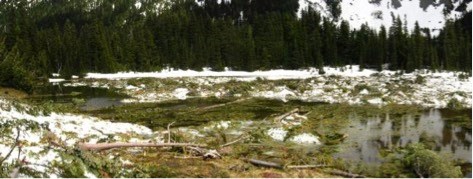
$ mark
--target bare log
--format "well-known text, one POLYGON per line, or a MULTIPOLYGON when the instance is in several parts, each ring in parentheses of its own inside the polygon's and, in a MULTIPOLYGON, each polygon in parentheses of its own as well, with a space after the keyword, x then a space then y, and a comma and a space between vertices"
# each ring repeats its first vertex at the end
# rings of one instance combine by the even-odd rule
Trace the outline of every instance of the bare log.
POLYGON ((80 143, 79 146, 80 149, 83 150, 98 151, 107 150, 115 148, 119 148, 138 147, 184 147, 189 146, 204 147, 206 146, 201 144, 183 143, 106 143, 92 144, 80 143))
POLYGON ((199 110, 207 110, 215 108, 222 107, 232 104, 239 103, 245 101, 249 99, 252 99, 250 98, 242 98, 244 99, 240 99, 226 103, 214 105, 205 107, 198 109, 199 110))
POLYGON ((293 109, 293 110, 282 115, 278 116, 274 118, 274 121, 279 123, 280 122, 285 118, 290 115, 294 113, 299 112, 299 108, 295 108, 297 109, 293 109))
POLYGON ((318 168, 322 168, 331 167, 328 165, 290 165, 285 168, 292 169, 309 169, 318 168))
POLYGON ((349 173, 344 171, 336 170, 332 170, 328 172, 331 174, 336 175, 344 177, 353 178, 365 178, 365 176, 357 174, 349 173))
POLYGON ((268 167, 272 168, 283 169, 283 166, 281 164, 270 162, 254 159, 246 159, 246 161, 254 165, 259 166, 268 167))

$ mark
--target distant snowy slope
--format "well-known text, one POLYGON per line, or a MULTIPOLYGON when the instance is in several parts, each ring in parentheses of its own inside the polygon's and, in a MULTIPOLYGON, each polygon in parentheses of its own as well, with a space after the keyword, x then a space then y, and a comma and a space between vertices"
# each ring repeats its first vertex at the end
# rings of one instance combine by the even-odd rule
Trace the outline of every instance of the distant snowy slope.
MULTIPOLYGON (((463 2, 463 0, 455 0, 450 4, 446 3, 445 0, 342 0, 340 4, 341 8, 341 14, 339 20, 348 20, 352 28, 359 28, 362 24, 367 23, 370 27, 378 29, 383 25, 389 28, 392 24, 392 13, 395 17, 399 16, 403 21, 407 19, 408 25, 407 24, 408 29, 413 30, 416 20, 422 28, 430 28, 432 35, 437 35, 439 31, 444 25, 447 19, 452 19, 459 18, 463 12, 456 11, 463 2), (451 9, 445 17, 444 13, 447 5, 452 5, 451 9)), ((323 17, 332 17, 327 4, 325 0, 300 0, 300 12, 310 6, 319 11, 323 17)), ((467 11, 471 11, 471 2, 464 1, 467 5, 467 11)))

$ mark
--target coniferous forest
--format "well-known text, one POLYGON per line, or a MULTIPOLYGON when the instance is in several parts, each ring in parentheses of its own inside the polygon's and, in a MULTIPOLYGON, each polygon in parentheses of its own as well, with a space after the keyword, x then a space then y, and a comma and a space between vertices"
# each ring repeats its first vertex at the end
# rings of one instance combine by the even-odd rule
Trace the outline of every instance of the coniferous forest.
POLYGON ((215 0, 177 0, 173 3, 159 0, 144 0, 139 3, 134 0, 7 0, 0 4, 0 85, 16 87, 28 91, 31 86, 31 81, 48 76, 52 73, 59 73, 63 76, 80 75, 88 72, 155 71, 167 67, 200 70, 204 67, 210 67, 214 70, 223 70, 225 66, 235 70, 251 71, 280 68, 295 69, 307 67, 338 66, 350 64, 359 64, 363 68, 372 68, 381 69, 382 64, 389 64, 390 69, 409 72, 420 68, 439 70, 458 70, 471 72, 471 12, 456 21, 448 21, 438 36, 432 36, 429 29, 423 29, 418 26, 413 30, 407 30, 405 18, 391 16, 395 22, 392 26, 376 30, 364 25, 355 31, 347 21, 337 22, 323 17, 312 9, 306 9, 299 18, 297 12, 299 7, 298 0, 235 0, 219 3, 215 0))

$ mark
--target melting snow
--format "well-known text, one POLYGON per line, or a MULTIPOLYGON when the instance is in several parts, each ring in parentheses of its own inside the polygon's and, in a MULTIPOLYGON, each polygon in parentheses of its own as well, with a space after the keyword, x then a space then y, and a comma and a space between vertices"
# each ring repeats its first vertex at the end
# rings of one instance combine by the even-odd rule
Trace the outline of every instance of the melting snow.
POLYGON ((283 141, 286 136, 288 132, 282 128, 273 128, 269 129, 267 133, 270 137, 274 139, 274 140, 283 141))
POLYGON ((295 136, 290 139, 290 141, 301 144, 318 144, 316 145, 322 144, 319 140, 317 136, 316 136, 312 134, 304 133, 295 136))

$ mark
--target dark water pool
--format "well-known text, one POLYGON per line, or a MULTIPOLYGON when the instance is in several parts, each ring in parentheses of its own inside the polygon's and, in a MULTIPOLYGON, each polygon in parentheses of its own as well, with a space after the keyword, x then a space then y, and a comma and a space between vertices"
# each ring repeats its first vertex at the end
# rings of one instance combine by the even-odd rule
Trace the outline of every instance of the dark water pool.
POLYGON ((344 129, 340 132, 348 134, 348 137, 341 146, 341 151, 335 155, 338 157, 354 161, 362 161, 365 163, 376 164, 382 162, 381 151, 405 146, 410 143, 416 143, 423 142, 433 146, 436 151, 452 153, 454 158, 464 160, 471 163, 472 159, 472 145, 471 141, 472 137, 471 129, 454 122, 458 118, 468 118, 471 122, 471 110, 463 112, 453 112, 446 110, 432 109, 423 112, 420 116, 409 115, 393 116, 387 114, 380 116, 374 116, 370 118, 362 118, 353 113, 350 118, 351 123, 344 129))
POLYGON ((96 110, 114 106, 119 106, 124 104, 120 100, 129 97, 125 95, 106 88, 95 88, 87 86, 64 86, 62 84, 58 85, 43 86, 37 89, 35 95, 31 96, 30 99, 37 102, 52 101, 58 103, 78 103, 81 105, 80 110, 96 110))

